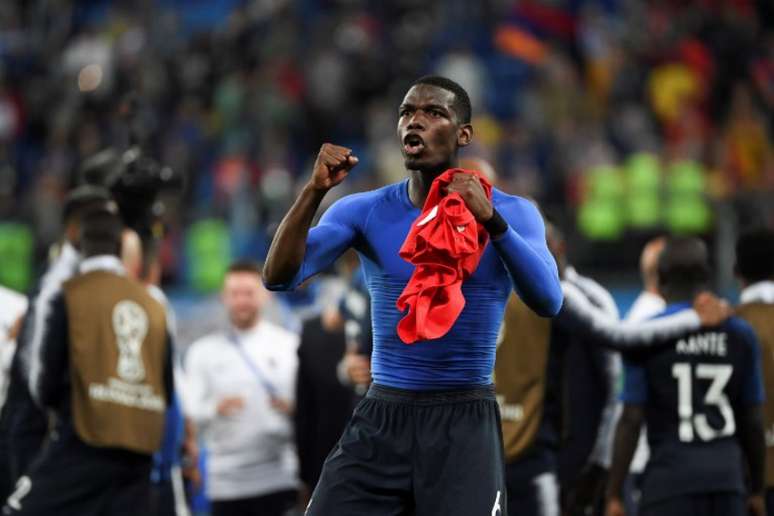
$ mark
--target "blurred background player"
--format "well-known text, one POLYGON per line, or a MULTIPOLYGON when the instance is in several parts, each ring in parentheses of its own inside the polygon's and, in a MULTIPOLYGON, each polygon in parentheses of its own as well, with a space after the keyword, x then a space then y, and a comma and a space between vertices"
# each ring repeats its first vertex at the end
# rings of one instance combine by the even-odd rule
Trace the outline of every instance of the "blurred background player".
MULTIPOLYGON (((755 516, 763 516, 763 496, 764 444, 761 408, 763 393, 759 347, 755 335, 749 325, 737 318, 731 318, 719 326, 684 333, 664 346, 625 356, 624 409, 616 431, 614 454, 608 490, 607 516, 622 516, 625 512, 620 496, 643 421, 647 422, 651 454, 646 469, 639 512, 643 516, 731 516, 744 515, 748 504, 755 516), (751 485, 749 503, 746 499, 745 476, 749 474, 751 485)), ((707 249, 700 240, 693 238, 672 238, 667 243, 659 259, 659 291, 667 303, 664 315, 686 310, 697 292, 706 288, 710 277, 707 249)))
POLYGON ((755 331, 761 347, 762 367, 765 390, 767 397, 763 415, 766 441, 766 471, 765 478, 767 515, 774 516, 774 231, 764 228, 746 232, 741 235, 736 246, 736 273, 741 283, 740 305, 736 307, 736 314, 750 324, 755 331))
MULTIPOLYGON (((0 286, 0 410, 5 403, 10 379, 11 363, 16 350, 16 342, 21 326, 24 314, 27 309, 27 298, 12 290, 0 286)), ((14 481, 8 462, 10 458, 7 449, 7 435, 3 433, 0 437, 0 457, 5 463, 0 468, 0 495, 9 494, 12 488, 14 481)))
POLYGON ((637 297, 628 312, 625 319, 629 321, 639 321, 647 319, 660 312, 665 308, 666 304, 658 289, 658 261, 666 243, 666 237, 658 237, 651 240, 644 246, 640 256, 639 268, 643 289, 637 297))
POLYGON ((0 409, 5 402, 8 386, 11 363, 16 347, 16 340, 19 333, 24 315, 27 309, 27 297, 12 290, 0 286, 0 409))
POLYGON ((297 460, 294 454, 292 429, 298 359, 298 336, 262 318, 262 310, 271 295, 262 284, 260 267, 253 261, 234 262, 228 269, 223 286, 222 301, 228 313, 229 328, 205 337, 193 343, 185 359, 187 394, 185 398, 186 410, 197 426, 207 447, 207 494, 211 502, 213 516, 281 516, 298 502, 297 460))
POLYGON ((49 427, 48 416, 31 398, 25 377, 30 373, 30 355, 38 352, 43 343, 42 338, 45 322, 51 311, 51 302, 61 291, 62 284, 76 274, 81 257, 79 248, 81 216, 88 211, 100 207, 110 206, 115 209, 107 190, 93 186, 84 186, 75 189, 68 194, 63 210, 64 229, 57 256, 52 262, 33 291, 17 340, 17 347, 12 361, 6 402, 0 415, 0 447, 3 455, 7 454, 7 460, 0 461, 0 467, 7 468, 6 477, 15 480, 22 475, 40 450, 49 427))
POLYGON ((103 207, 84 213, 80 224, 79 241, 83 259, 78 266, 78 275, 64 283, 51 301, 41 329, 40 346, 31 347, 26 378, 33 399, 42 408, 52 409, 57 418, 49 442, 41 456, 19 480, 4 509, 4 514, 43 515, 131 515, 148 513, 149 486, 152 455, 159 447, 164 429, 164 413, 173 393, 171 345, 166 326, 166 311, 147 291, 144 285, 128 277, 119 257, 121 249, 122 222, 116 213, 103 207))
MULTIPOLYGON (((153 272, 158 270, 157 254, 144 250, 142 241, 137 232, 129 228, 124 228, 122 235, 121 260, 128 277, 141 282, 152 296, 164 307, 167 320, 167 328, 172 346, 172 358, 175 381, 175 391, 171 399, 165 415, 164 435, 160 449, 153 455, 153 468, 151 472, 151 490, 149 516, 186 516, 190 514, 184 480, 184 476, 193 483, 198 483, 198 472, 196 466, 198 459, 198 448, 193 424, 183 416, 180 399, 186 389, 185 382, 177 353, 177 322, 172 308, 165 294, 158 286, 159 276, 153 272)), ((154 243, 147 240, 146 245, 152 247, 154 243)))
MULTIPOLYGON (((636 322, 646 320, 656 315, 664 310, 666 303, 659 293, 658 286, 658 259, 666 243, 666 237, 657 237, 647 242, 641 253, 639 267, 643 289, 633 303, 626 316, 625 321, 636 322)), ((636 516, 641 487, 642 474, 648 459, 647 429, 644 425, 630 467, 630 474, 625 485, 624 500, 628 516, 636 516)), ((623 405, 619 403, 617 411, 618 418, 623 405)))
MULTIPOLYGON (((562 514, 583 514, 598 503, 609 464, 617 379, 620 372, 620 360, 616 353, 603 348, 584 335, 579 335, 574 326, 563 324, 562 314, 552 319, 537 318, 514 294, 507 305, 495 367, 495 386, 501 408, 504 444, 506 452, 509 514, 523 516, 558 516, 562 514), (561 507, 562 494, 569 502, 565 508, 561 507)), ((589 297, 592 302, 612 318, 618 319, 618 312, 612 297, 601 285, 580 275, 567 263, 565 238, 555 224, 548 222, 545 227, 548 246, 557 262, 560 278, 578 285, 589 297)))

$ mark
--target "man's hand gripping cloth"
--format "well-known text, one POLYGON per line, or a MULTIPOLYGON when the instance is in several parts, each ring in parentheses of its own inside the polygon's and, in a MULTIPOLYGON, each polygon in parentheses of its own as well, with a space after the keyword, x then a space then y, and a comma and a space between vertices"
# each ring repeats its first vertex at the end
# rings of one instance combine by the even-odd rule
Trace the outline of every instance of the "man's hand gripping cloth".
POLYGON ((402 312, 408 309, 408 314, 401 319, 397 329, 400 339, 408 345, 418 341, 440 338, 450 330, 465 306, 465 300, 461 290, 462 284, 476 269, 489 239, 488 232, 476 220, 459 194, 455 193, 444 195, 444 191, 456 173, 474 174, 478 176, 488 198, 492 198, 492 186, 479 172, 456 168, 447 170, 434 180, 420 215, 413 224, 399 252, 403 259, 415 265, 415 269, 408 283, 397 301, 397 308, 402 312))

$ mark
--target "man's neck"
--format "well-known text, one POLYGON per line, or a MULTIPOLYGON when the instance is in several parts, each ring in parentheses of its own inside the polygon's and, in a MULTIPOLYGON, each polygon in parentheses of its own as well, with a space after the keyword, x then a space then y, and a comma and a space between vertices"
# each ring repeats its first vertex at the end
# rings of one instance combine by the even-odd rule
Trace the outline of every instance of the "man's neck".
POLYGON ((432 169, 422 170, 408 170, 409 178, 409 197, 413 205, 419 208, 423 207, 433 181, 444 172, 449 169, 457 166, 457 161, 455 157, 451 162, 432 169))
POLYGON ((647 286, 645 289, 645 292, 661 297, 661 295, 658 289, 658 287, 651 286, 647 286))
POLYGON ((257 317, 250 322, 242 323, 237 323, 232 320, 231 323, 234 328, 238 331, 244 333, 254 329, 258 324, 261 318, 257 317))

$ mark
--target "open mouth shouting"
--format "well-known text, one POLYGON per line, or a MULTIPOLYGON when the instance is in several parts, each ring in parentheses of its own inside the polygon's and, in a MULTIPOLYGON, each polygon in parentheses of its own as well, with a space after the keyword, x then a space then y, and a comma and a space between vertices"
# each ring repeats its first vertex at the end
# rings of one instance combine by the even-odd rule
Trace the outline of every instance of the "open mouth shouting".
POLYGON ((403 147, 404 153, 408 156, 417 156, 422 153, 425 147, 425 144, 421 136, 417 134, 409 134, 404 137, 403 142, 403 147))

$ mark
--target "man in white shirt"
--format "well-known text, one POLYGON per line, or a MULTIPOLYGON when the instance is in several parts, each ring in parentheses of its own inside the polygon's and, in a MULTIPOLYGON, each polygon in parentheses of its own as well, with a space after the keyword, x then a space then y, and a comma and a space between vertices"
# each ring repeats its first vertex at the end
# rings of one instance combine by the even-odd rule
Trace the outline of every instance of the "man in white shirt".
POLYGON ((649 318, 663 311, 666 305, 664 300, 660 295, 658 291, 658 270, 657 272, 658 259, 665 245, 666 241, 665 237, 658 237, 649 241, 643 248, 640 259, 640 270, 643 283, 643 290, 638 296, 626 316, 626 320, 631 321, 641 321, 649 318))
POLYGON ((204 337, 193 344, 185 360, 187 394, 184 398, 185 410, 200 428, 208 451, 207 476, 207 495, 212 501, 212 516, 280 516, 297 502, 297 459, 293 448, 292 423, 292 410, 298 361, 298 336, 261 318, 261 311, 271 295, 262 285, 259 265, 249 262, 237 262, 230 267, 225 279, 222 297, 231 325, 224 331, 204 337))

